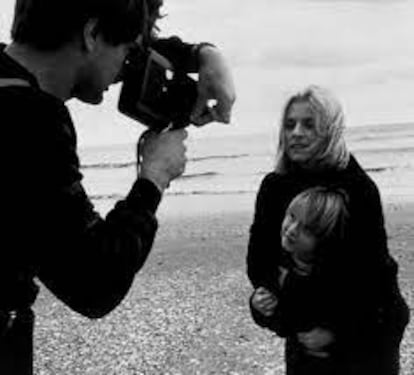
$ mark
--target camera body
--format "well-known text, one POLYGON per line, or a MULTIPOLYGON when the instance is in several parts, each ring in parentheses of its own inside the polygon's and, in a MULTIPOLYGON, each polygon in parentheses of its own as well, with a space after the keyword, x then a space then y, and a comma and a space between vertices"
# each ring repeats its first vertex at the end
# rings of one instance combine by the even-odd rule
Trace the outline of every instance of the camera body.
POLYGON ((118 103, 118 109, 122 113, 155 131, 160 131, 167 127, 176 128, 181 128, 190 124, 190 116, 197 97, 197 82, 185 72, 175 68, 169 60, 151 48, 146 55, 132 54, 123 72, 123 81, 118 103))

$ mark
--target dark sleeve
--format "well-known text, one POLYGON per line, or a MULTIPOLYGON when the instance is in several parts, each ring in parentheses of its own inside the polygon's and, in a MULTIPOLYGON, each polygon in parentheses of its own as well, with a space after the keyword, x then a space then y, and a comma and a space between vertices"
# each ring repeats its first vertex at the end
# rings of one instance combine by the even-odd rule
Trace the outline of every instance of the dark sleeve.
POLYGON ((278 185, 274 174, 268 174, 262 182, 257 195, 253 222, 250 228, 247 257, 247 274, 254 288, 264 286, 270 290, 274 291, 274 285, 277 285, 278 269, 280 262, 281 249, 280 246, 280 229, 283 216, 285 210, 283 194, 278 189, 278 185))
POLYGON ((343 279, 340 288, 345 301, 350 301, 343 307, 347 325, 342 324, 343 329, 342 334, 351 341, 358 339, 361 344, 374 338, 379 329, 379 311, 382 306, 392 303, 389 299, 392 295, 392 289, 397 287, 397 265, 390 255, 388 247, 381 200, 377 185, 367 176, 356 181, 350 193, 350 222, 345 251, 341 264, 337 266, 338 272, 335 277, 343 279))
POLYGON ((380 279, 385 266, 390 259, 385 228, 381 201, 379 192, 375 184, 370 180, 359 187, 360 191, 354 193, 351 197, 350 214, 349 239, 349 249, 353 256, 349 258, 352 268, 351 282, 358 284, 361 292, 364 291, 370 294, 364 298, 373 302, 378 299, 380 291, 380 279))
POLYGON ((92 318, 102 317, 116 307, 128 292, 137 271, 143 266, 152 246, 157 227, 155 212, 161 197, 157 188, 148 180, 138 178, 124 200, 119 201, 104 219, 96 213, 81 183, 82 176, 79 172, 79 166, 73 132, 70 128, 71 123, 68 119, 66 124, 59 123, 58 118, 54 120, 47 117, 43 125, 49 129, 43 132, 41 158, 37 164, 41 166, 36 183, 36 199, 39 203, 32 204, 36 217, 36 239, 40 247, 38 263, 38 277, 55 295, 75 311, 92 318))
POLYGON ((250 311, 252 318, 256 324, 263 328, 269 329, 270 331, 275 332, 278 336, 282 337, 286 337, 289 332, 287 323, 285 319, 286 317, 281 308, 277 307, 274 314, 270 316, 266 316, 257 310, 255 308, 252 303, 253 293, 249 299, 249 303, 250 311))

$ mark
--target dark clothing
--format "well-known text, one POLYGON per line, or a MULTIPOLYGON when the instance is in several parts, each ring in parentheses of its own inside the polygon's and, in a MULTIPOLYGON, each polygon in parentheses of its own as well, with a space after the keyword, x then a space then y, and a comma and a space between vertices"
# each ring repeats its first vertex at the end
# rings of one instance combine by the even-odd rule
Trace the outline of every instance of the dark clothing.
MULTIPOLYGON (((398 266, 389 254, 380 197, 377 187, 352 156, 346 169, 341 171, 309 172, 302 171, 283 175, 271 173, 264 178, 257 196, 255 215, 251 229, 247 260, 248 275, 254 287, 263 286, 279 295, 277 286, 278 268, 282 261, 280 230, 285 211, 292 198, 305 189, 316 186, 331 186, 343 188, 348 193, 350 219, 346 241, 332 253, 332 258, 327 262, 330 266, 319 279, 320 286, 319 306, 313 306, 323 326, 335 333, 337 340, 336 354, 349 364, 368 363, 370 358, 378 360, 385 344, 393 342, 392 348, 398 349, 404 329, 408 322, 409 310, 400 293, 397 278, 398 266)), ((281 328, 271 319, 265 318, 253 310, 253 316, 258 324, 276 331, 281 328)), ((282 335, 290 337, 292 332, 288 330, 282 335)), ((357 372, 348 372, 348 374, 360 374, 357 372)))
POLYGON ((286 375, 345 375, 344 369, 340 364, 337 359, 333 356, 322 358, 311 356, 305 353, 304 349, 294 336, 286 338, 285 356, 286 360, 286 375))
MULTIPOLYGON (((366 358, 359 358, 351 360, 346 357, 342 357, 335 354, 326 358, 319 358, 306 354, 302 345, 293 336, 286 339, 285 353, 286 365, 286 375, 377 375, 399 375, 399 342, 388 342, 381 341, 377 346, 376 351, 372 350, 366 358)), ((402 341, 400 336, 399 341, 402 341)))
POLYGON ((27 310, 22 310, 17 313, 12 324, 10 324, 9 328, 0 333, 0 366, 1 374, 7 375, 12 374, 21 375, 32 374, 33 370, 33 344, 32 346, 33 334, 34 316, 31 309, 25 309, 27 310))
POLYGON ((346 307, 339 290, 335 290, 332 279, 327 287, 329 281, 314 274, 306 275, 300 275, 292 270, 289 270, 282 286, 278 288, 278 303, 270 323, 272 328, 279 336, 284 337, 292 336, 300 332, 306 332, 316 327, 330 329, 341 323, 337 320, 342 317, 341 311, 346 307))
MULTIPOLYGON (((29 87, 9 86, 0 88, 3 143, 1 149, 3 163, 2 204, 3 226, 2 235, 3 245, 0 256, 0 315, 7 324, 0 327, 0 371, 1 375, 14 374, 32 374, 32 320, 30 309, 36 298, 38 286, 33 279, 37 278, 70 308, 90 318, 102 317, 116 307, 128 292, 136 273, 143 265, 150 251, 157 228, 155 213, 162 195, 151 181, 138 178, 124 200, 119 201, 105 218, 99 217, 82 186, 75 130, 68 109, 62 101, 41 90, 34 76, 3 52, 4 44, 0 52, 0 79, 17 78, 30 83, 29 87), (22 365, 25 369, 11 370, 12 363, 22 365), (8 318, 17 311, 16 320, 8 318)), ((179 45, 174 41, 173 53, 191 54, 191 45, 179 45)))

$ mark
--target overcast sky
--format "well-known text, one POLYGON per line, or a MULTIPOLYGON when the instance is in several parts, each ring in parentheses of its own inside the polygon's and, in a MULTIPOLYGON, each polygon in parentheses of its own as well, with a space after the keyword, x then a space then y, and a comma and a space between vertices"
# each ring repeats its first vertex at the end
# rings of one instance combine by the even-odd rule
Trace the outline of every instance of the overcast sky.
MULTIPOLYGON (((337 94, 345 106, 349 126, 377 123, 414 121, 414 1, 406 0, 189 0, 165 0, 164 11, 167 15, 160 24, 163 35, 175 34, 190 42, 207 41, 213 42, 223 50, 233 68, 238 98, 233 115, 233 127, 225 127, 215 124, 196 133, 201 136, 238 132, 267 132, 278 123, 280 110, 287 96, 296 90, 310 83, 325 85, 337 94)), ((116 112, 117 92, 115 88, 107 96, 105 103, 98 108, 71 103, 81 144, 124 142, 132 141, 142 128, 130 122, 116 112)), ((14 0, 1 0, 0 11, 1 19, 1 39, 7 41, 12 14, 14 0)))

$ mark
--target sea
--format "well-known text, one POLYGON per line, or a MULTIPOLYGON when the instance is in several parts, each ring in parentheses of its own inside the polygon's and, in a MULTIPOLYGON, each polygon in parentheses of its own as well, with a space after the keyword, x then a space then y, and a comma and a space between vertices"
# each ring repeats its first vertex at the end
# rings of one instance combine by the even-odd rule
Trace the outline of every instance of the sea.
MULTIPOLYGON (((180 177, 172 182, 165 194, 169 196, 218 196, 255 194, 265 174, 273 169, 277 140, 277 131, 251 134, 238 134, 236 127, 233 134, 221 136, 218 128, 217 135, 204 138, 191 136, 192 127, 188 128, 187 153, 188 161, 185 173, 180 177)), ((348 127, 345 135, 349 149, 356 157, 362 166, 378 185, 383 199, 404 202, 414 202, 414 123, 405 123, 401 124, 386 124, 348 127)), ((97 211, 104 213, 118 200, 125 197, 136 176, 135 143, 85 147, 79 149, 82 172, 84 176, 84 186, 97 211)))

